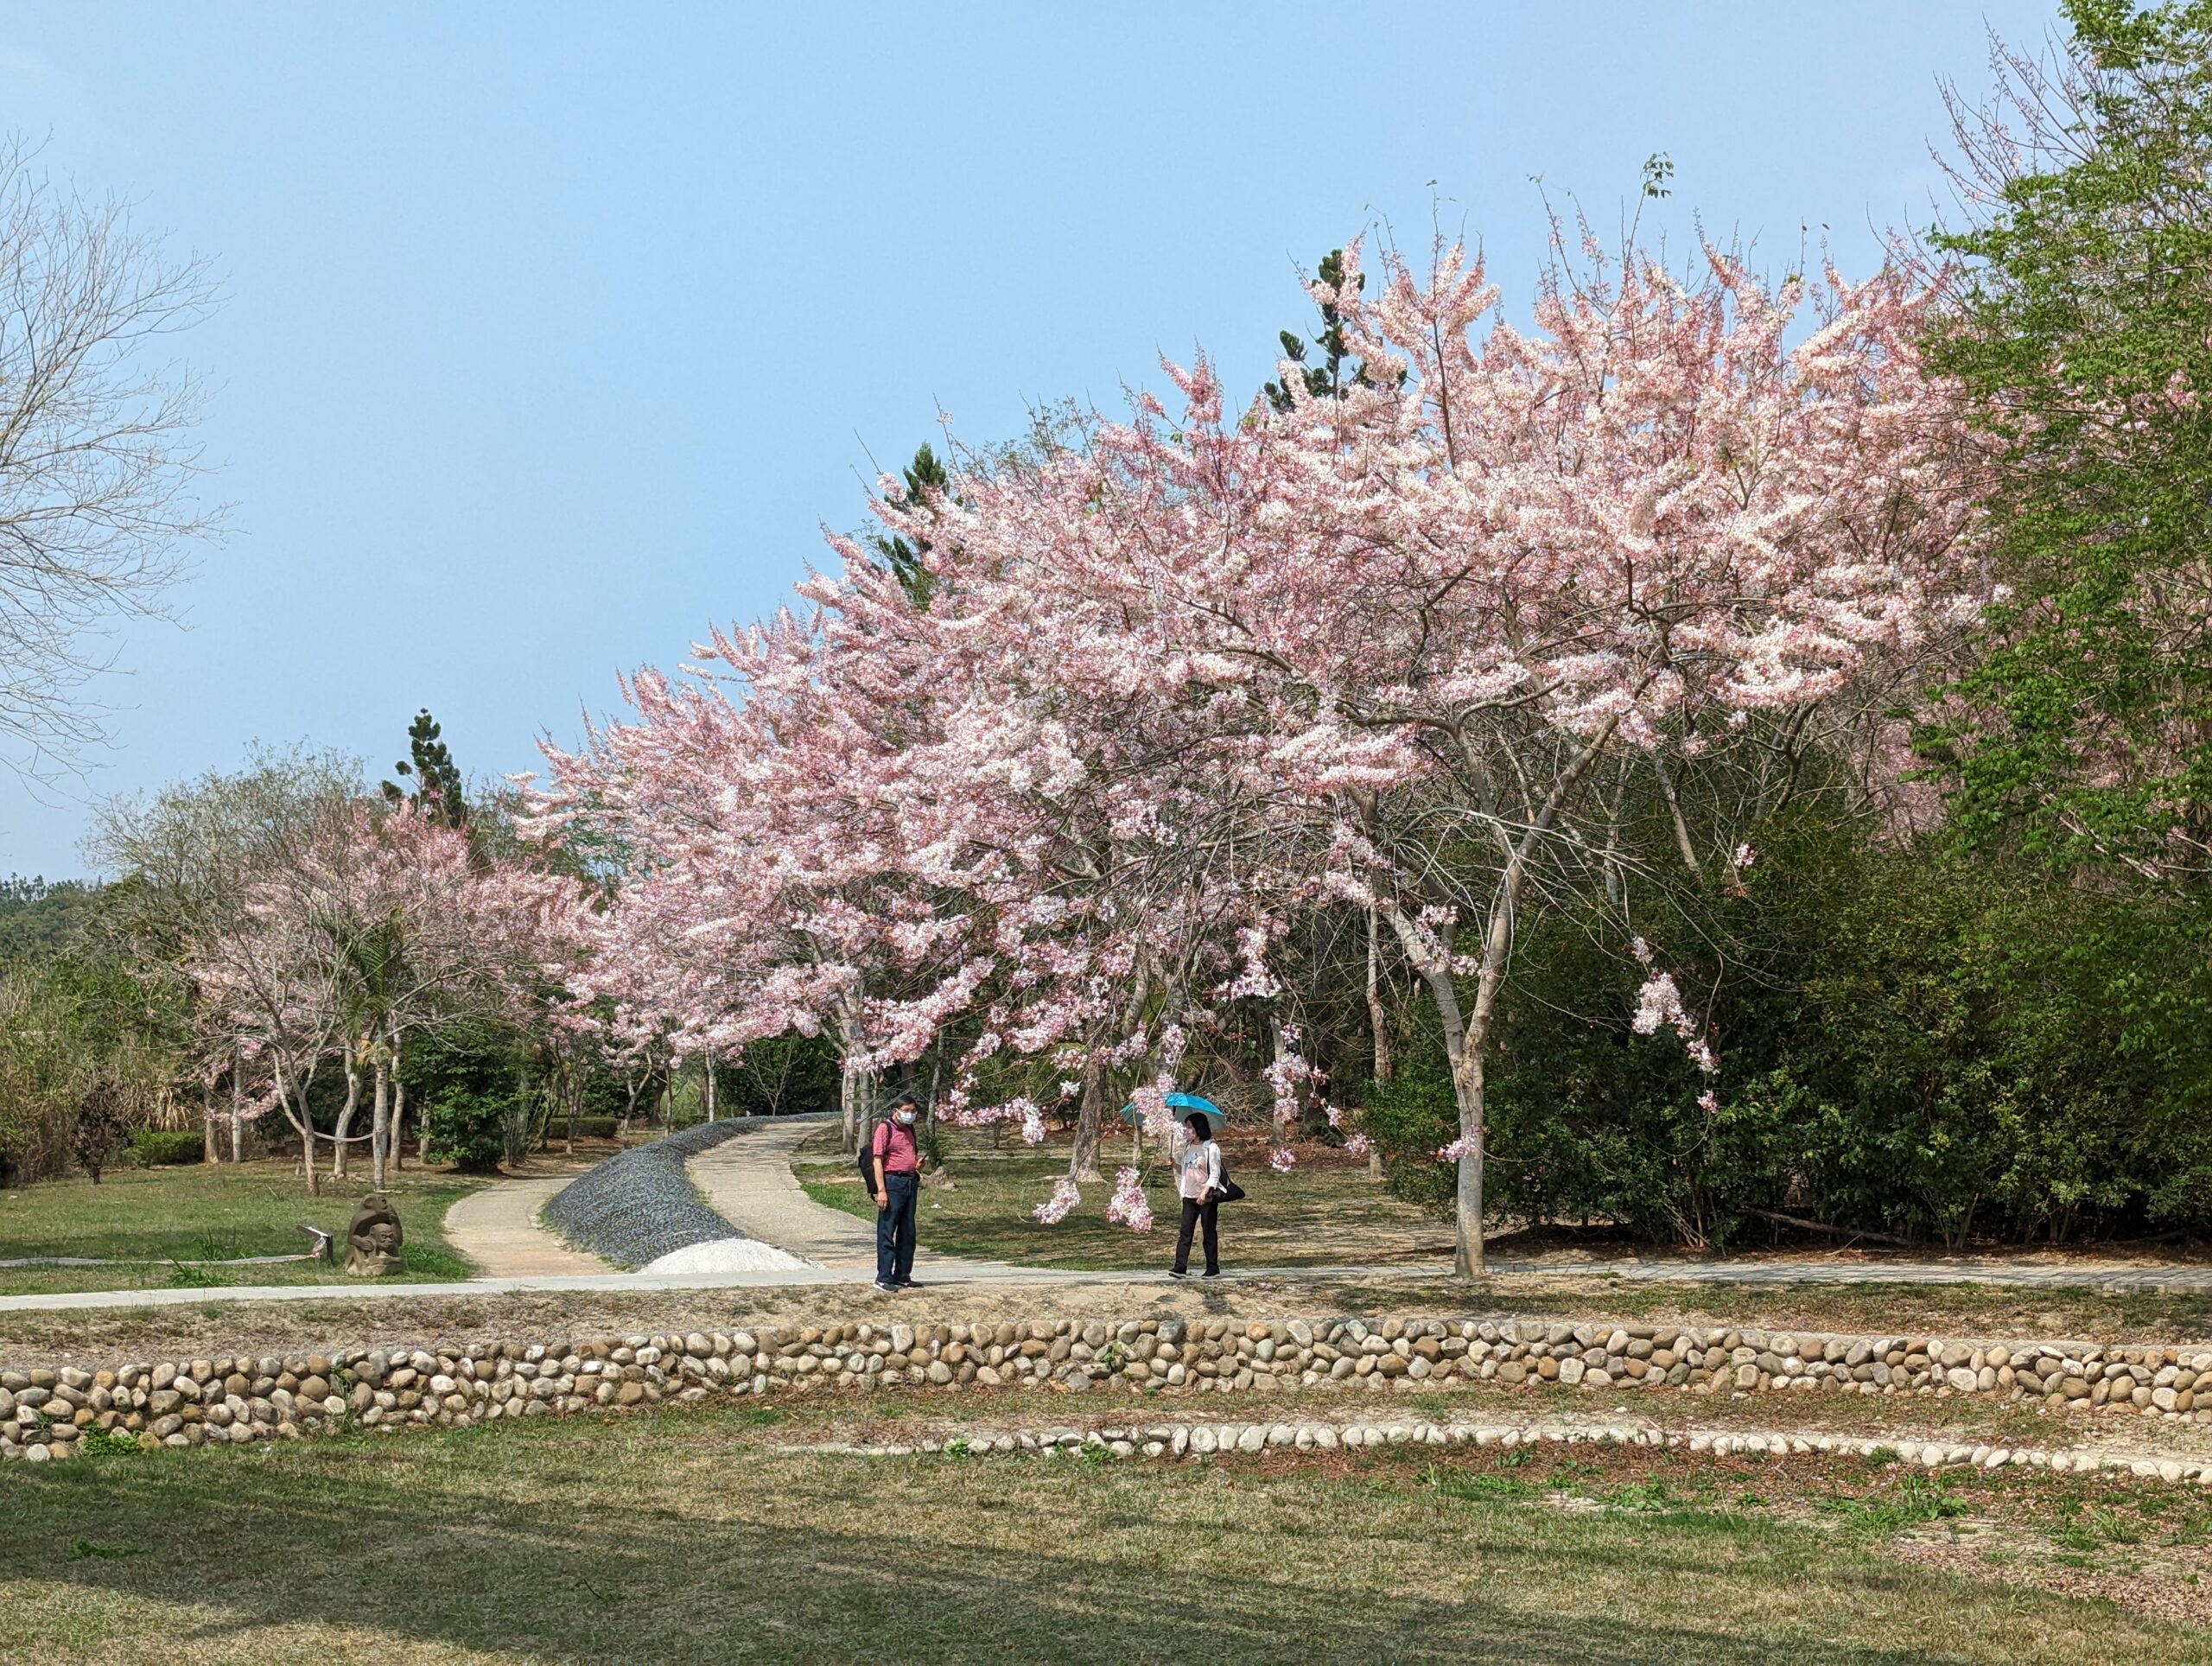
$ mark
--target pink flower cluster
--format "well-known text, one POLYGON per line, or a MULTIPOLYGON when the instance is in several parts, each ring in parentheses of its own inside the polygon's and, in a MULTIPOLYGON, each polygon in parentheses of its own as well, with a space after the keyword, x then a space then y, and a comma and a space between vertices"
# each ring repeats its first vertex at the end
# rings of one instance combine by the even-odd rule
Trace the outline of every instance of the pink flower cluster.
POLYGON ((1052 1196, 1033 1211, 1033 1218, 1044 1224, 1055 1224, 1064 1219, 1081 1201, 1081 1192, 1072 1180, 1064 1178, 1056 1180, 1052 1196))
POLYGON ((1117 1170, 1115 1190, 1105 1211, 1108 1221, 1124 1224, 1134 1232, 1149 1232, 1154 1226, 1154 1218, 1147 1199, 1142 1188, 1141 1173, 1137 1167, 1124 1166, 1117 1170))

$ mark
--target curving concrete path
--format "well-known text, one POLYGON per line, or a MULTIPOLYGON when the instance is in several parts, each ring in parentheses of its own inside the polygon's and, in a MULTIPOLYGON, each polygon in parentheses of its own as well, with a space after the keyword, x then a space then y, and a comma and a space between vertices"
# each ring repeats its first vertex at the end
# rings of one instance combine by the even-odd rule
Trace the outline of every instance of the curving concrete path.
POLYGON ((487 1277, 552 1276, 613 1273, 614 1269, 601 1258, 570 1247, 539 1219, 540 1211, 550 1199, 575 1178, 577 1171, 499 1181, 456 1200, 447 1211, 442 1230, 449 1244, 487 1277))
MULTIPOLYGON (((778 1117, 741 1138, 728 1140, 690 1160, 687 1172, 710 1206, 747 1236, 782 1249, 827 1271, 873 1277, 875 1266, 875 1230, 873 1223, 817 1203, 807 1194, 791 1169, 791 1154, 809 1135, 836 1121, 836 1112, 778 1117)), ((954 1257, 933 1252, 925 1243, 917 1253, 918 1283, 948 1278, 1068 1278, 1070 1275, 997 1262, 954 1257)))

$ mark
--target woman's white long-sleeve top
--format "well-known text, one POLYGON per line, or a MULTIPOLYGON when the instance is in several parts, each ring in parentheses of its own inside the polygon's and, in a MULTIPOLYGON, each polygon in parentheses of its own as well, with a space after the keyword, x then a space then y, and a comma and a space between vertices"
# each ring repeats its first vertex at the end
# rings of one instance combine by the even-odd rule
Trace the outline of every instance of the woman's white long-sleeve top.
POLYGON ((1220 1184, 1221 1160, 1218 1144, 1211 1139, 1194 1143, 1179 1129, 1171 1141, 1170 1157, 1179 1168, 1179 1196, 1185 1199, 1201 1201, 1220 1184))

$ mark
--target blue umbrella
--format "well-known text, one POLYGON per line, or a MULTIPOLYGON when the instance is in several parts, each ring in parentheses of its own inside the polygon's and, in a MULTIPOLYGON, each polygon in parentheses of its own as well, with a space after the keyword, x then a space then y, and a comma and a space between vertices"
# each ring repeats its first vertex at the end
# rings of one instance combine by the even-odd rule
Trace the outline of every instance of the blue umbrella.
MULTIPOLYGON (((1210 1132, 1217 1134, 1227 1115, 1211 1102, 1198 1096, 1179 1092, 1171 1092, 1165 1096, 1166 1104, 1184 1114, 1179 1120, 1185 1120, 1191 1113, 1201 1114, 1207 1119, 1210 1132)), ((1120 1113, 1121 1121, 1135 1124, 1141 1122, 1141 1114, 1133 1103, 1123 1106, 1120 1113)))

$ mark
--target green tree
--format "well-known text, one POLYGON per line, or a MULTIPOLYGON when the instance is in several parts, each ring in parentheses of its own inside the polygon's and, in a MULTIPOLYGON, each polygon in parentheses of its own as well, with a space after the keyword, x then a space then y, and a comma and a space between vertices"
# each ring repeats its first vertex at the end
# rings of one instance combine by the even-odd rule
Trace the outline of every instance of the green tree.
POLYGON ((468 809, 462 777, 442 737, 442 728, 427 707, 421 709, 409 728, 410 758, 395 763, 396 772, 416 783, 411 794, 400 784, 387 780, 382 784, 385 795, 394 803, 410 796, 418 806, 457 830, 468 826, 468 809))
MULTIPOLYGON (((1278 333, 1283 356, 1298 365, 1307 393, 1314 398, 1339 397, 1349 386, 1368 385, 1364 366, 1348 353, 1340 311, 1332 303, 1322 302, 1318 304, 1323 327, 1312 343, 1323 355, 1319 365, 1307 366, 1308 343, 1289 330, 1278 333)), ((1335 290, 1344 282, 1341 248, 1329 251, 1318 264, 1318 282, 1335 290)), ((1265 393, 1278 411, 1289 410, 1294 394, 1285 385, 1271 381, 1265 385, 1265 393)), ((1366 277, 1362 273, 1355 288, 1363 291, 1366 277)))
MULTIPOLYGON (((927 538, 910 541, 902 535, 877 535, 873 541, 875 548, 888 563, 916 608, 927 608, 937 581, 924 562, 931 546, 927 538)), ((948 470, 926 441, 918 447, 912 463, 902 471, 908 499, 924 504, 944 498, 951 486, 948 470)))
POLYGON ((1936 367, 1959 378, 1994 449, 1995 472, 1988 502, 1995 574, 2011 590, 1995 613, 1986 654, 1957 689, 1969 715, 1925 732, 1923 749, 1957 771, 1961 826, 1979 836, 2004 832, 2048 860, 2197 883, 2212 875, 2212 4, 2204 0, 2142 7, 2126 0, 2066 0, 2070 36, 2052 64, 2012 54, 1993 101, 1978 111, 1957 104, 1965 197, 1979 212, 1934 240, 1958 265, 1952 327, 1932 345, 1936 367))

